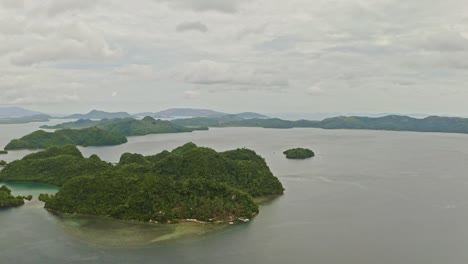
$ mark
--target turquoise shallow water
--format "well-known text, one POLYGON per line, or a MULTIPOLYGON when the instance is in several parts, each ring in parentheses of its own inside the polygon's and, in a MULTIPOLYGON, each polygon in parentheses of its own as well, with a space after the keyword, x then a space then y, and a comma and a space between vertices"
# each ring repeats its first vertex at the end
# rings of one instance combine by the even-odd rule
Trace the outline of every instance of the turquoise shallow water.
MULTIPOLYGON (((468 136, 455 134, 308 129, 283 130, 251 128, 224 128, 180 134, 154 135, 130 138, 127 144, 112 147, 82 148, 85 155, 97 154, 108 161, 117 161, 122 152, 136 152, 151 155, 165 149, 170 149, 190 141, 203 146, 212 147, 219 151, 240 147, 252 148, 265 158, 275 175, 279 177, 286 189, 285 195, 262 205, 260 213, 251 223, 208 228, 192 226, 155 226, 130 223, 100 218, 75 218, 55 216, 42 209, 42 203, 34 200, 23 207, 0 211, 0 254, 2 263, 259 263, 402 264, 456 264, 468 262, 468 162, 468 136), (299 146, 313 149, 318 154, 315 158, 302 161, 286 160, 281 152, 286 149, 299 146)), ((10 185, 15 193, 53 191, 49 186, 32 186, 10 185)), ((0 142, 5 142, 23 132, 19 127, 5 128, 1 126, 0 142)), ((11 152, 5 159, 19 158, 28 152, 11 152)))

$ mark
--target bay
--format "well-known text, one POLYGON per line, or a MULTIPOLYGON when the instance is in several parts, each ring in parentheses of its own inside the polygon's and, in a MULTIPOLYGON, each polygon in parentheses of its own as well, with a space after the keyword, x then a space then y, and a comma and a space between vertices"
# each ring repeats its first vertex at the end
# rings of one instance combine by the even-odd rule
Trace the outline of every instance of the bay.
MULTIPOLYGON (((129 138, 129 143, 120 146, 81 148, 85 156, 96 154, 108 161, 117 162, 123 152, 132 152, 147 155, 174 148, 190 141, 202 146, 211 147, 219 151, 245 147, 253 149, 265 158, 273 172, 284 184, 286 191, 283 196, 265 203, 261 206, 259 215, 249 223, 219 227, 202 228, 195 226, 153 225, 132 223, 100 218, 61 217, 48 213, 36 199, 41 191, 54 192, 54 186, 8 184, 17 196, 31 192, 36 198, 22 207, 0 211, 0 255, 3 263, 264 263, 397 264, 466 263, 468 259, 468 186, 468 135, 452 134, 351 130, 232 128, 217 128, 192 133, 153 135, 129 138), (315 158, 300 161, 286 159, 281 152, 292 147, 312 148, 316 154, 315 158)), ((40 125, 36 124, 0 125, 0 143, 5 144, 10 140, 32 131, 40 125)), ((13 151, 0 158, 9 161, 23 157, 29 151, 13 151)))

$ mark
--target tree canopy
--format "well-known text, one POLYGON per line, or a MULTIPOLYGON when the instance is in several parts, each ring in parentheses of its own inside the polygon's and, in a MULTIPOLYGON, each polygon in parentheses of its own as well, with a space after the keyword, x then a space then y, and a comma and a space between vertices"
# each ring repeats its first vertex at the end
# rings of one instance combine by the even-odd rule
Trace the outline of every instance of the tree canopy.
POLYGON ((112 168, 111 164, 95 158, 84 158, 79 150, 73 144, 60 147, 52 147, 40 152, 29 154, 22 159, 11 162, 4 167, 0 172, 0 180, 15 181, 29 181, 45 183, 60 186, 64 184, 69 179, 77 176, 93 174, 105 170, 112 168))
POLYGON ((24 204, 24 197, 18 196, 16 197, 11 194, 11 190, 6 187, 4 185, 0 187, 0 208, 4 208, 15 207, 20 206, 24 204))
POLYGON ((140 120, 132 118, 112 119, 105 119, 97 121, 85 119, 82 119, 72 122, 65 123, 53 126, 43 126, 43 128, 56 129, 65 129, 70 128, 75 129, 93 127, 97 127, 106 131, 126 136, 138 136, 150 134, 175 133, 191 132, 195 130, 205 130, 209 129, 205 126, 194 128, 190 128, 176 124, 170 121, 161 120, 157 120, 151 117, 147 116, 140 120))
POLYGON ((53 211, 94 215, 110 216, 121 219, 147 221, 152 220, 162 222, 195 219, 206 221, 232 221, 239 218, 250 218, 258 213, 258 207, 253 200, 253 197, 282 194, 284 189, 279 180, 272 174, 265 161, 252 150, 242 149, 220 152, 207 148, 199 147, 191 142, 170 151, 166 151, 153 155, 147 156, 131 153, 124 153, 116 165, 105 162, 95 155, 85 159, 75 146, 55 147, 26 156, 21 160, 9 163, 0 173, 0 180, 35 181, 63 186, 55 196, 41 195, 40 199, 46 202, 45 207, 53 211))
POLYGON ((310 158, 315 156, 314 152, 312 150, 303 148, 292 148, 294 149, 290 149, 283 152, 286 156, 286 158, 291 159, 305 159, 310 158))
POLYGON ((94 127, 90 128, 78 129, 64 129, 53 132, 48 132, 41 130, 36 131, 21 138, 13 140, 5 146, 5 150, 32 149, 43 149, 54 146, 61 146, 70 144, 84 146, 99 146, 118 145, 128 142, 125 136, 94 127))
POLYGON ((427 132, 462 133, 468 133, 468 118, 447 117, 433 116, 420 119, 406 116, 389 115, 381 117, 374 117, 344 116, 328 118, 321 121, 301 120, 293 121, 274 118, 263 118, 244 119, 237 116, 233 117, 228 116, 218 117, 193 118, 179 119, 172 121, 176 124, 187 126, 230 127, 251 127, 274 128, 307 128, 340 129, 360 129, 381 130, 404 131, 427 132))

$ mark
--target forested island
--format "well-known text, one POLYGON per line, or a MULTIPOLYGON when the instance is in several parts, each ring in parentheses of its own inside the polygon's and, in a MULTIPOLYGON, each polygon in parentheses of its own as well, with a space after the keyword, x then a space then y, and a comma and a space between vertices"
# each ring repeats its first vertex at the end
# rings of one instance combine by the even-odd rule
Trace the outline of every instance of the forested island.
POLYGON ((4 150, 0 150, 0 155, 8 154, 8 151, 4 150))
POLYGON ((140 120, 131 118, 115 119, 104 119, 99 121, 95 121, 87 119, 81 119, 73 122, 69 122, 53 126, 43 126, 40 128, 53 129, 67 129, 65 128, 74 129, 96 127, 114 133, 120 134, 126 136, 138 136, 150 134, 175 133, 192 132, 196 130, 207 130, 207 126, 202 126, 194 128, 190 128, 175 124, 171 121, 157 120, 148 116, 140 120))
POLYGON ((61 146, 70 144, 82 146, 106 146, 123 144, 127 142, 127 136, 140 136, 150 134, 177 133, 192 132, 196 130, 208 130, 206 126, 202 127, 190 128, 175 124, 169 121, 157 120, 151 117, 146 117, 141 120, 137 120, 132 118, 114 119, 106 119, 95 121, 87 119, 64 123, 56 126, 42 126, 42 128, 49 129, 60 129, 53 132, 48 132, 41 130, 36 131, 19 139, 13 140, 4 148, 7 150, 30 149, 42 149, 53 146, 61 146))
POLYGON ((16 197, 11 194, 11 190, 6 187, 7 186, 2 185, 0 188, 0 208, 18 207, 24 204, 24 199, 32 200, 32 196, 25 197, 19 196, 16 197))
POLYGON ((0 160, 0 166, 6 166, 7 164, 7 162, 3 160, 0 160))
POLYGON ((279 180, 272 174, 265 161, 252 150, 240 149, 223 152, 217 152, 208 148, 199 147, 191 142, 176 149, 149 156, 127 153, 123 154, 118 164, 114 165, 100 160, 96 155, 85 159, 75 146, 55 147, 26 156, 22 160, 9 163, 0 173, 0 180, 41 182, 62 186, 55 196, 41 195, 41 200, 46 201, 45 206, 49 211, 66 213, 105 216, 127 220, 167 222, 174 222, 192 219, 210 222, 242 220, 255 216, 258 212, 258 207, 252 198, 273 195, 281 195, 284 189, 279 180))
POLYGON ((306 128, 339 129, 357 129, 380 130, 403 131, 426 132, 461 133, 468 133, 468 118, 448 117, 431 116, 421 119, 406 116, 390 115, 388 116, 374 118, 353 116, 349 117, 338 117, 328 118, 321 121, 302 120, 292 121, 275 118, 259 119, 244 119, 237 116, 228 116, 208 118, 193 118, 172 120, 176 124, 187 126, 230 127, 251 127, 274 128, 306 128))
POLYGON ((120 134, 114 133, 95 127, 79 129, 64 129, 53 132, 48 132, 41 130, 36 131, 21 138, 10 141, 5 147, 5 150, 32 149, 44 149, 53 146, 61 146, 70 144, 84 146, 105 146, 122 144, 127 142, 127 138, 120 134))
POLYGON ((283 152, 286 156, 286 158, 291 159, 305 159, 310 158, 315 156, 314 152, 312 150, 304 148, 292 148, 294 149, 290 149, 283 152))

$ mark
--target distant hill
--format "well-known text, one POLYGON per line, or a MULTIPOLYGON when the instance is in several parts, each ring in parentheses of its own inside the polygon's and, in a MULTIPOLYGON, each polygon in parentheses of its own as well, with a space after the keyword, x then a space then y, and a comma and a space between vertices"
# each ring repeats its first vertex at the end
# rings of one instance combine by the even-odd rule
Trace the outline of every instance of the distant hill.
POLYGON ((136 116, 149 116, 157 118, 164 118, 185 117, 212 117, 226 115, 226 113, 219 112, 207 109, 203 109, 183 108, 172 108, 170 109, 169 109, 154 113, 149 112, 136 114, 138 115, 136 116))
POLYGON ((406 116, 392 115, 381 117, 376 118, 352 116, 350 117, 338 117, 325 119, 319 123, 319 127, 326 129, 359 129, 382 130, 404 131, 427 132, 459 133, 468 133, 468 118, 450 117, 431 116, 421 119, 419 119, 406 116))
POLYGON ((96 110, 93 110, 86 114, 76 114, 63 117, 65 119, 107 119, 124 118, 131 117, 133 116, 128 113, 124 112, 108 112, 96 110))
POLYGON ((254 118, 264 119, 269 118, 268 116, 257 113, 251 112, 245 112, 236 114, 235 115, 244 119, 256 119, 254 118))
POLYGON ((194 128, 190 128, 176 124, 170 121, 156 120, 154 118, 147 116, 141 120, 137 120, 132 118, 114 119, 104 119, 99 121, 95 121, 87 119, 81 119, 73 122, 69 122, 53 126, 43 126, 40 128, 53 129, 79 129, 93 127, 97 127, 106 131, 119 134, 126 136, 138 136, 150 134, 175 133, 192 132, 196 130, 208 130, 206 126, 194 128))
POLYGON ((5 146, 5 150, 14 150, 27 149, 31 150, 36 149, 42 149, 54 146, 62 146, 70 144, 84 146, 107 146, 123 144, 127 142, 127 138, 120 134, 114 133, 95 127, 79 129, 68 129, 58 130, 54 132, 46 132, 42 130, 38 130, 27 135, 19 139, 15 139, 11 141, 5 146))
POLYGON ((172 122, 178 125, 189 127, 198 127, 202 126, 211 127, 251 127, 274 128, 283 128, 306 127, 317 127, 317 121, 313 121, 303 120, 296 121, 284 120, 276 118, 248 118, 250 119, 243 118, 238 115, 224 115, 226 116, 216 117, 212 118, 204 117, 181 119, 172 120, 172 122))
POLYGON ((427 132, 456 133, 461 133, 468 134, 468 118, 431 116, 421 119, 405 116, 391 115, 380 117, 343 116, 324 119, 323 121, 316 121, 304 120, 292 121, 275 118, 259 119, 261 118, 245 119, 240 118, 235 116, 227 116, 220 118, 198 118, 180 119, 172 121, 176 124, 184 126, 233 127, 252 127, 275 128, 304 128, 341 129, 356 129, 379 130, 402 131, 427 132))
POLYGON ((19 107, 0 107, 0 118, 15 118, 32 116, 41 115, 42 113, 35 111, 30 110, 19 107))
POLYGON ((231 116, 235 115, 243 119, 264 118, 268 118, 268 116, 252 112, 246 112, 235 114, 231 114, 212 110, 206 109, 181 108, 180 108, 174 108, 154 113, 148 112, 135 114, 141 117, 145 116, 149 116, 157 118, 191 118, 191 117, 195 118, 199 117, 218 118, 225 116, 231 116))
POLYGON ((22 124, 34 122, 48 122, 51 117, 51 116, 43 114, 39 114, 39 115, 30 116, 13 118, 1 118, 0 120, 0 124, 22 124))

